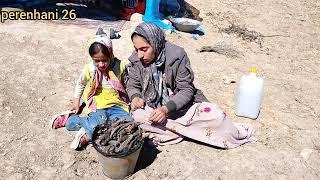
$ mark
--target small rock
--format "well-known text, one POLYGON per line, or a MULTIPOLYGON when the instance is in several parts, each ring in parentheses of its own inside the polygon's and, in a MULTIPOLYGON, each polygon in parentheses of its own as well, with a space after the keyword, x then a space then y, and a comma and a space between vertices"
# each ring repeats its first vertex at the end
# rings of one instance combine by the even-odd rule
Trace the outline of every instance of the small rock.
POLYGON ((305 161, 309 159, 310 156, 313 151, 313 149, 310 149, 306 148, 302 150, 300 154, 303 158, 305 161))
POLYGON ((65 170, 69 168, 75 164, 75 161, 74 160, 69 163, 64 165, 62 168, 65 170))
POLYGON ((10 107, 8 106, 4 108, 7 110, 10 110, 10 107))
POLYGON ((45 98, 45 96, 40 98, 36 101, 40 102, 44 100, 45 98))
POLYGON ((226 84, 236 83, 236 81, 231 79, 232 78, 226 77, 223 78, 223 83, 226 84))
POLYGON ((13 112, 11 111, 9 111, 8 116, 12 116, 13 114, 13 112))
POLYGON ((6 152, 5 152, 1 154, 0 155, 2 156, 6 156, 6 153, 7 155, 9 151, 8 151, 6 152))
POLYGON ((55 95, 57 93, 53 91, 49 93, 51 94, 49 95, 55 95))

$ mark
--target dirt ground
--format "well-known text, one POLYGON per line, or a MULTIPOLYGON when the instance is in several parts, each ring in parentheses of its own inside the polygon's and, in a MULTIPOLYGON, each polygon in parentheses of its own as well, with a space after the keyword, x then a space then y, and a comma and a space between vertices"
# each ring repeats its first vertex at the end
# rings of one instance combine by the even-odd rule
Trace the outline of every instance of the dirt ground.
MULTIPOLYGON (((255 128, 258 141, 254 144, 247 144, 231 150, 218 149, 187 140, 175 145, 154 148, 145 147, 138 164, 138 170, 128 179, 320 179, 320 135, 319 130, 320 100, 320 0, 227 0, 221 1, 217 0, 187 1, 200 10, 206 34, 195 40, 191 40, 191 34, 179 32, 167 35, 167 39, 185 48, 190 58, 195 75, 197 87, 202 89, 210 100, 220 105, 234 122, 252 123, 255 128), (234 97, 241 76, 247 73, 251 67, 257 67, 259 76, 265 79, 265 91, 263 103, 259 119, 253 120, 234 116, 234 97), (228 27, 232 22, 262 34, 263 41, 261 46, 254 42, 245 41, 234 35, 221 34, 218 30, 228 27), (235 51, 238 57, 232 57, 212 52, 199 53, 198 50, 203 46, 213 45, 219 41, 235 51), (238 82, 232 84, 226 83, 225 79, 238 82)), ((6 179, 105 179, 93 147, 89 146, 84 151, 74 151, 68 147, 75 133, 63 129, 51 130, 48 124, 52 115, 65 110, 65 105, 72 96, 74 83, 84 63, 90 59, 87 53, 88 41, 95 32, 95 27, 88 27, 36 21, 8 21, 0 25, 0 114, 1 118, 0 129, 0 177, 6 179)), ((133 49, 129 36, 134 24, 126 23, 121 38, 113 42, 116 56, 125 60, 133 49)))

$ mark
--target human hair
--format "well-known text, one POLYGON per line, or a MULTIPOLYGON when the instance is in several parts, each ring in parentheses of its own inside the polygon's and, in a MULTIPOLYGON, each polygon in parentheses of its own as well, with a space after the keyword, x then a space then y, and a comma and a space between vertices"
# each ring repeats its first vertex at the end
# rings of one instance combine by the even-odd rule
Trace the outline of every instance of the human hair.
POLYGON ((94 42, 94 44, 93 42, 89 48, 89 53, 92 58, 95 54, 96 54, 100 52, 101 52, 107 57, 110 59, 111 57, 110 53, 107 47, 101 43, 97 42, 94 42))

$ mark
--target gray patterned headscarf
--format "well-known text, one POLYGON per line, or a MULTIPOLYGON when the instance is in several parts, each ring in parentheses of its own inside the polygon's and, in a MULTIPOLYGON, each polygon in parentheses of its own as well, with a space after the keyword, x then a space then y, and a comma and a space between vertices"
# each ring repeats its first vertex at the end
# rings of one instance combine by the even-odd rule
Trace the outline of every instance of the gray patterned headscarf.
POLYGON ((144 37, 150 44, 154 48, 155 52, 155 60, 148 66, 144 66, 142 71, 143 73, 143 81, 142 94, 147 104, 151 107, 156 108, 165 104, 169 101, 167 88, 163 79, 163 64, 165 63, 165 59, 164 50, 166 41, 165 39, 165 35, 162 29, 152 23, 140 23, 136 28, 134 32, 131 37, 131 40, 135 34, 144 37))

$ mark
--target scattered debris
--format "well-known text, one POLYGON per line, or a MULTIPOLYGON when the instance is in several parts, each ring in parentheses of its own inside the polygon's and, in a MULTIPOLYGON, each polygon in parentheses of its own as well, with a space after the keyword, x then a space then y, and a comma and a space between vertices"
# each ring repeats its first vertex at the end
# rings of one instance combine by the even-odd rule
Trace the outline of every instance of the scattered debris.
POLYGON ((8 153, 9 152, 11 151, 7 151, 1 154, 0 155, 2 156, 6 156, 8 153))
POLYGON ((236 83, 236 81, 231 79, 232 78, 227 77, 223 77, 223 83, 225 84, 229 84, 236 83))
POLYGON ((239 37, 246 41, 258 43, 260 47, 262 47, 263 37, 264 36, 260 33, 255 31, 251 31, 244 27, 241 27, 237 25, 233 24, 232 24, 227 28, 225 28, 219 31, 229 34, 235 34, 239 37))
POLYGON ((110 28, 110 39, 119 39, 121 36, 118 31, 117 31, 112 28, 110 28))
POLYGON ((217 42, 212 46, 204 46, 200 48, 199 52, 213 52, 224 55, 231 58, 238 58, 242 56, 243 56, 241 52, 237 51, 235 47, 232 45, 231 36, 225 33, 221 33, 222 39, 217 42))
POLYGON ((238 56, 239 52, 234 49, 227 48, 224 46, 217 45, 215 46, 205 46, 201 47, 200 52, 213 52, 227 56, 232 58, 236 58, 240 56, 238 56))
POLYGON ((246 41, 253 42, 257 43, 260 47, 261 48, 262 48, 263 38, 266 37, 274 37, 278 36, 287 37, 291 37, 287 35, 262 35, 261 33, 254 31, 252 31, 248 30, 245 26, 241 27, 232 23, 228 28, 219 29, 221 30, 219 31, 229 34, 235 34, 239 37, 246 41))
POLYGON ((45 96, 42 97, 37 100, 38 102, 42 102, 45 98, 45 96))

